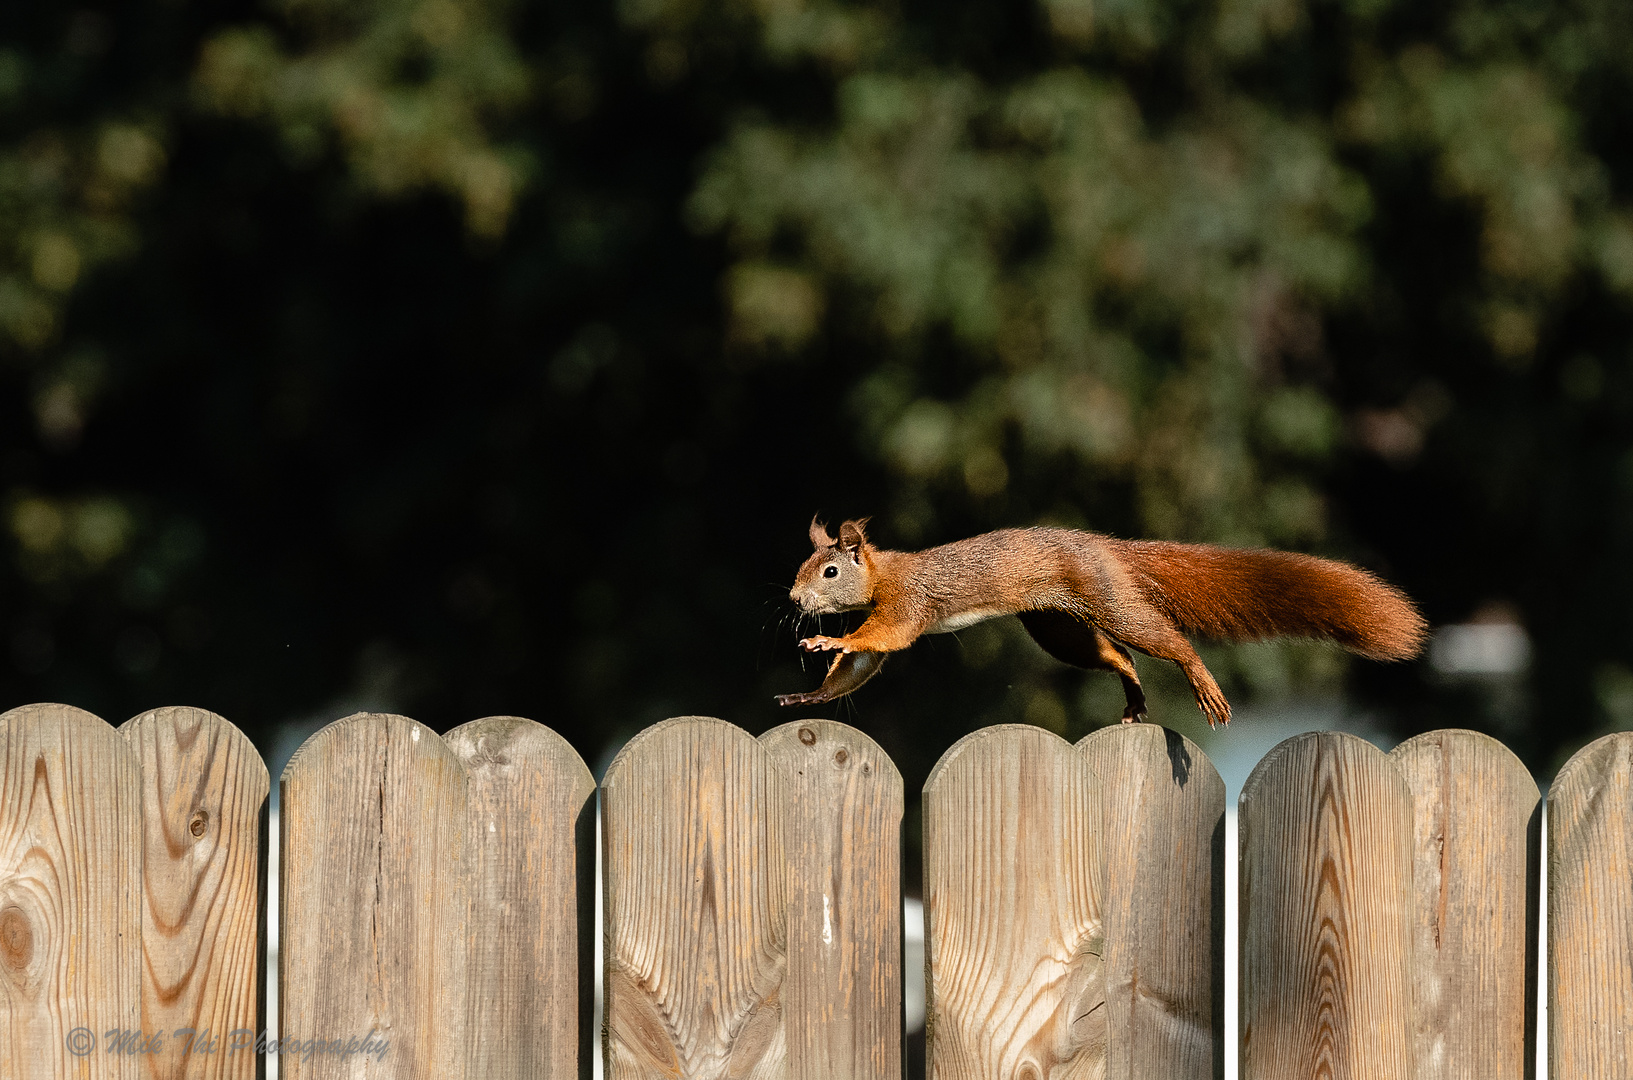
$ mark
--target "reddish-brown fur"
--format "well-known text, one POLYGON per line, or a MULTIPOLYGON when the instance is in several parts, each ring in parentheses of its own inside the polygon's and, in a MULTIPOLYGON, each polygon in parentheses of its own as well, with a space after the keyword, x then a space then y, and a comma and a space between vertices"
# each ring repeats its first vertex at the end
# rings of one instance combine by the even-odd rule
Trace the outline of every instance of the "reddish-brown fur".
POLYGON ((1062 662, 1118 673, 1128 700, 1125 722, 1144 716, 1145 701, 1128 648, 1177 663, 1190 681, 1200 707, 1211 723, 1228 722, 1231 710, 1216 682, 1186 640, 1185 632, 1234 642, 1289 635, 1324 638, 1373 659, 1406 659, 1420 652, 1426 624, 1404 594, 1369 573, 1341 563, 1292 553, 1149 541, 1126 541, 1073 530, 1045 528, 1002 530, 915 553, 884 551, 867 542, 861 522, 845 522, 836 542, 814 521, 810 535, 816 551, 801 568, 791 595, 808 612, 867 610, 870 614, 856 631, 841 638, 813 637, 800 642, 808 650, 838 653, 818 691, 778 697, 783 704, 829 701, 853 691, 880 669, 884 653, 904 649, 925 632, 952 629, 997 615, 1016 614, 1039 645, 1062 662))
POLYGON ((1406 595, 1368 572, 1342 563, 1288 552, 1107 539, 1106 547, 1133 571, 1144 596, 1183 631, 1226 641, 1248 641, 1280 636, 1325 638, 1367 658, 1388 661, 1409 659, 1421 651, 1426 624, 1406 595))

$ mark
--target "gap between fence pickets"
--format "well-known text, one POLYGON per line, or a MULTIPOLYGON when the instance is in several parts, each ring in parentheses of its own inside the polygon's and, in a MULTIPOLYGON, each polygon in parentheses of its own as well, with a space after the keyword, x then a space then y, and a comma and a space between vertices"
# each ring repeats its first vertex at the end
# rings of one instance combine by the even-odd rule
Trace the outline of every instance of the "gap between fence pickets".
MULTIPOLYGON (((1633 1009, 1633 989, 1626 986, 1633 961, 1627 954, 1629 945, 1625 935, 1618 936, 1604 919, 1627 917, 1614 902, 1607 907, 1606 898, 1620 902, 1618 877, 1628 846, 1629 793, 1628 766, 1633 735, 1619 733, 1600 740, 1577 754, 1561 773, 1549 795, 1546 834, 1539 829, 1528 837, 1527 857, 1534 861, 1532 896, 1527 917, 1536 921, 1537 961, 1528 976, 1534 979, 1536 971, 1550 972, 1545 987, 1537 985, 1533 998, 1536 1022, 1534 1047, 1527 1047, 1528 1066, 1534 1063, 1535 1075, 1546 1075, 1548 1057, 1553 1056, 1553 1071, 1558 1074, 1562 1066, 1584 1061, 1607 1062, 1616 1069, 1625 1058, 1626 1048, 1606 1041, 1604 1033, 1624 1030, 1633 1019, 1626 1014, 1633 1009), (1546 1018, 1550 1001, 1582 1002, 1585 1012, 1571 1014, 1574 1024, 1552 1030, 1552 1042, 1546 1018), (1544 841, 1549 852, 1548 861, 1558 866, 1562 860, 1573 869, 1570 875, 1549 874, 1538 854, 1544 841), (1548 935, 1565 935, 1571 946, 1554 950, 1561 960, 1548 965, 1548 935), (1550 927, 1552 911, 1544 913, 1545 906, 1559 910, 1560 925, 1550 927), (1556 829, 1554 818, 1562 811, 1567 811, 1563 825, 1556 829)), ((145 717, 152 726, 166 710, 156 710, 126 725, 125 740, 109 741, 112 730, 94 718, 63 706, 38 706, 15 710, 0 718, 0 738, 14 771, 21 762, 40 761, 47 774, 57 777, 53 789, 65 794, 75 788, 67 779, 67 762, 71 757, 83 774, 84 763, 94 761, 98 755, 135 762, 137 757, 129 740, 145 717)), ((6 903, 17 895, 19 885, 37 880, 30 867, 21 863, 14 843, 10 848, 0 847, 0 908, 7 909, 0 917, 7 920, 7 943, 25 941, 40 948, 30 956, 44 952, 49 942, 42 943, 38 935, 45 924, 29 922, 29 910, 20 903, 6 903)), ((37 1040, 16 1042, 18 999, 12 998, 7 1007, 14 1019, 10 1029, 14 1034, 5 1046, 8 1064, 33 1059, 18 1055, 37 1053, 42 1045, 48 1055, 62 1056, 53 1047, 63 1044, 37 1040)), ((98 873, 119 865, 118 859, 86 862, 94 848, 93 833, 70 833, 67 838, 76 848, 74 856, 80 866, 93 866, 98 873)), ((176 821, 165 835, 173 838, 200 829, 193 841, 213 842, 212 825, 220 825, 226 814, 222 813, 212 824, 200 823, 192 813, 176 821)), ((0 807, 0 840, 18 835, 19 828, 27 828, 18 802, 8 799, 0 807)), ((1462 772, 1441 773, 1453 782, 1452 798, 1441 795, 1442 805, 1465 809, 1482 805, 1471 797, 1462 772)), ((170 710, 172 727, 184 715, 194 716, 189 722, 196 726, 203 716, 231 736, 242 739, 242 735, 227 722, 198 710, 170 710)), ((99 789, 104 795, 98 802, 100 815, 64 813, 63 820, 94 826, 95 821, 110 821, 107 808, 113 805, 104 784, 99 789)), ((1224 1001, 1225 1008, 1249 1008, 1251 995, 1265 992, 1243 976, 1242 995, 1232 994, 1224 1001)), ((1452 748, 1485 738, 1464 732, 1438 732, 1418 739, 1438 738, 1452 748)), ((1316 753, 1336 754, 1335 761, 1344 756, 1333 748, 1349 737, 1329 733, 1300 736, 1296 739, 1326 741, 1327 748, 1316 753)), ((1352 836, 1364 837, 1375 824, 1364 805, 1352 820, 1352 836)), ((421 740, 430 730, 401 718, 379 718, 387 724, 397 723, 403 732, 417 732, 421 740)), ((1478 747, 1489 758, 1513 757, 1490 739, 1478 747)), ((112 1002, 131 999, 129 991, 119 992, 117 982, 101 1000, 112 1002)), ((479 846, 474 836, 466 836, 450 847, 474 852, 479 846)), ((1350 748, 1347 752, 1369 770, 1378 771, 1380 765, 1366 765, 1368 752, 1350 748)), ((1253 842, 1251 828, 1244 828, 1240 857, 1245 865, 1249 855, 1245 848, 1253 842)), ((7 774, 8 786, 15 791, 26 788, 23 776, 7 774)), ((276 842, 287 849, 290 831, 282 820, 276 842)), ((1341 781, 1342 766, 1329 761, 1321 765, 1341 781)), ((156 808, 166 803, 158 788, 146 805, 156 808)), ((40 986, 46 994, 51 992, 51 972, 43 971, 40 986)), ((268 886, 287 890, 289 881, 281 875, 277 882, 267 881, 268 886)), ((582 1024, 572 1040, 579 1055, 584 1054, 581 1044, 582 1024)), ((1237 1054, 1231 1053, 1224 1064, 1227 1072, 1234 1072, 1237 1054)), ((174 747, 166 752, 186 756, 181 750, 195 751, 200 744, 195 743, 189 748, 174 747)), ((0 976, 16 979, 16 963, 9 969, 0 971, 0 976)), ((272 899, 263 889, 268 916, 273 916, 272 899)), ((375 804, 376 834, 381 824, 378 797, 375 804)), ((586 893, 578 901, 587 910, 593 902, 586 893)), ((257 835, 255 844, 271 858, 263 840, 257 835)), ((291 916, 285 909, 278 911, 286 927, 291 916)), ((1436 885, 1443 894, 1455 886, 1441 882, 1436 885)), ((1414 860, 1421 853, 1422 844, 1414 840, 1414 860)), ((276 941, 269 927, 265 939, 269 945, 276 941)), ((1488 1033, 1503 1030, 1490 1024, 1482 1029, 1488 1033)), ((157 931, 146 934, 150 944, 158 938, 157 931)), ((183 788, 172 785, 161 790, 175 793, 183 788)), ((1247 936, 1244 929, 1241 937, 1231 934, 1237 945, 1247 936)), ((468 776, 470 767, 461 763, 461 776, 468 776)), ((13 962, 20 954, 14 949, 6 958, 13 962)), ((581 957, 587 957, 592 949, 580 946, 581 957)), ((65 879, 66 887, 79 888, 80 884, 65 879)), ((1377 755, 1387 761, 1399 760, 1398 756, 1377 755)), ((588 840, 580 842, 591 851, 597 850, 588 840)), ((81 970, 91 970, 94 966, 86 959, 81 970)), ((1436 835, 1435 842, 1444 845, 1447 837, 1436 835)), ((1286 742, 1277 749, 1282 754, 1288 753, 1286 742)), ((249 760, 260 766, 260 760, 251 753, 249 760)), ((175 803, 185 809, 198 809, 184 806, 186 798, 175 803)), ((161 875, 156 868, 151 874, 156 881, 161 875)), ((1233 895, 1244 886, 1237 880, 1233 895)), ((338 971, 337 978, 343 981, 347 973, 338 971)), ((1279 752, 1271 752, 1266 761, 1276 758, 1279 752)), ((469 1000, 470 988, 464 988, 465 1000, 469 1000)), ((258 992, 251 990, 251 1000, 257 1000, 258 992)), ((531 725, 531 721, 510 721, 514 723, 531 725)), ((298 753, 292 767, 302 759, 298 753)), ((84 883, 96 888, 94 880, 84 883)), ((136 895, 141 896, 145 890, 135 890, 136 895)), ((582 768, 575 754, 572 759, 582 768)), ((125 817, 136 817, 127 810, 125 817)), ((411 733, 409 743, 417 741, 411 733)), ((447 746, 440 738, 434 741, 447 746)), ((139 797, 133 804, 142 805, 139 797)), ((287 941, 276 944, 287 947, 287 941)), ((131 941, 128 934, 122 940, 131 941)))

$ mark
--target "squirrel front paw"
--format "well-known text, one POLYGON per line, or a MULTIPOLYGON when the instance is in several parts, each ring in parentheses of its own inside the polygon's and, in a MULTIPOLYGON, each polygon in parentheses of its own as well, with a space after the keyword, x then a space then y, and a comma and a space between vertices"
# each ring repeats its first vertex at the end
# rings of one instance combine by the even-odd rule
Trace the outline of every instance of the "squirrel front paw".
POLYGON ((801 647, 810 652, 823 651, 838 651, 842 653, 850 653, 850 648, 839 639, 821 635, 803 639, 799 643, 801 647))

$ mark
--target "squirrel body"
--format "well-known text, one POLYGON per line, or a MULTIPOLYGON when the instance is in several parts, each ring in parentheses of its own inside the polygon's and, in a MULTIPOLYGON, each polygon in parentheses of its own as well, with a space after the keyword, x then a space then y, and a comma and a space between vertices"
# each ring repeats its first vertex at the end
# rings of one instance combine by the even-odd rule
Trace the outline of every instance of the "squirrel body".
POLYGON ((1145 718, 1145 700, 1129 649, 1176 663, 1189 680, 1199 707, 1211 724, 1229 722, 1231 706, 1185 636, 1188 632, 1231 642, 1286 636, 1323 638, 1374 660, 1405 660, 1420 652, 1427 626, 1406 595, 1368 572, 1343 563, 1290 552, 1120 539, 1088 532, 1050 527, 1004 529, 913 553, 882 550, 867 540, 864 520, 843 522, 837 541, 814 519, 809 532, 815 551, 800 568, 789 596, 809 615, 864 610, 869 614, 855 631, 841 637, 815 636, 801 640, 803 649, 837 653, 821 686, 812 693, 779 695, 782 705, 828 702, 852 692, 877 673, 886 654, 907 648, 922 634, 949 632, 1012 613, 1045 652, 1073 666, 1113 671, 1121 678, 1127 701, 1124 723, 1145 718))

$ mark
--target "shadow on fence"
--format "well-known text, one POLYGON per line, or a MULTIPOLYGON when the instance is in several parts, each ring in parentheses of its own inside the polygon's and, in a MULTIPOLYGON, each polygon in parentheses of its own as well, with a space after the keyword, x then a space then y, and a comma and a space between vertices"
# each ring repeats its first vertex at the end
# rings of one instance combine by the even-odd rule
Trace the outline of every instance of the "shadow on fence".
MULTIPOLYGON (((511 716, 479 720, 441 736, 405 717, 361 713, 333 723, 303 744, 281 777, 280 1020, 284 1077, 585 1077, 599 1051, 612 1077, 895 1078, 903 1074, 902 972, 900 842, 904 787, 894 764, 865 734, 831 720, 796 721, 755 737, 718 719, 680 718, 649 728, 624 747, 601 784, 606 1026, 590 1030, 595 786, 581 759, 550 729, 511 716)), ((1005 725, 972 733, 945 752, 924 788, 928 1075, 947 1078, 1216 1077, 1223 1075, 1225 786, 1200 748, 1160 726, 1105 728, 1073 746, 1038 728, 1005 725)), ((1472 731, 1432 731, 1385 753, 1348 734, 1311 732, 1282 742, 1255 769, 1240 800, 1240 1061, 1243 1078, 1529 1076, 1535 1059, 1541 808, 1536 784, 1506 747, 1472 731)), ((32 705, 0 715, 0 1075, 7 1077, 256 1077, 262 1015, 268 773, 246 738, 226 720, 198 709, 156 709, 117 729, 68 706, 32 705)), ((1553 1076, 1618 1077, 1633 1074, 1633 732, 1594 742, 1562 769, 1549 794, 1548 997, 1553 1076)))

